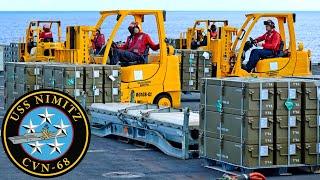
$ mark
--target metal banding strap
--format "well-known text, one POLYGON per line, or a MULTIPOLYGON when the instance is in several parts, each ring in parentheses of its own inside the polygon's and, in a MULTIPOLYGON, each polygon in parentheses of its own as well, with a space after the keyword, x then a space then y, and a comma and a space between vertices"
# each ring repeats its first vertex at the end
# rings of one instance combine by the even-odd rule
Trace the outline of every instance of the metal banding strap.
POLYGON ((92 70, 93 84, 92 91, 93 89, 93 101, 95 104, 95 92, 96 88, 95 79, 95 71, 94 66, 92 66, 92 70))
POLYGON ((262 102, 263 104, 262 97, 262 82, 260 82, 259 85, 259 93, 260 91, 259 98, 259 129, 258 140, 259 138, 258 147, 258 165, 260 168, 261 164, 261 127, 262 111, 262 102))
POLYGON ((207 113, 206 111, 207 107, 206 109, 207 105, 207 90, 208 80, 206 77, 205 81, 204 96, 204 140, 203 138, 204 144, 203 142, 204 148, 204 156, 207 157, 206 144, 206 134, 207 128, 206 130, 207 123, 206 125, 207 119, 206 115, 207 113))
POLYGON ((223 105, 222 101, 223 99, 223 82, 224 81, 220 80, 220 90, 221 94, 220 96, 221 108, 220 117, 219 128, 220 126, 219 132, 220 148, 220 154, 219 158, 221 162, 222 156, 222 142, 223 144, 222 139, 222 121, 223 105))
MULTIPOLYGON (((114 85, 112 79, 111 82, 111 101, 114 102, 114 96, 113 91, 114 85)), ((111 66, 111 75, 113 75, 113 66, 111 66)), ((105 78, 106 78, 106 77, 105 76, 105 78)), ((105 94, 104 95, 105 97, 105 94)))
MULTIPOLYGON (((290 165, 290 149, 291 133, 290 123, 291 117, 291 109, 288 109, 288 125, 287 123, 288 127, 288 145, 287 143, 288 149, 288 158, 287 165, 290 165)), ((289 80, 288 85, 288 93, 287 97, 289 101, 290 99, 290 93, 291 83, 289 80)))
POLYGON ((245 85, 242 81, 241 94, 242 92, 241 105, 241 114, 242 120, 241 118, 242 122, 241 120, 240 137, 241 135, 240 148, 241 151, 240 156, 240 165, 243 166, 243 153, 242 155, 243 149, 243 125, 245 116, 244 111, 244 87, 245 85))
POLYGON ((320 94, 319 89, 320 91, 318 84, 316 84, 317 88, 317 118, 316 116, 317 124, 316 122, 317 126, 317 135, 316 152, 317 156, 316 160, 316 164, 319 165, 319 160, 320 150, 319 133, 319 129, 320 123, 319 125, 320 118, 319 118, 320 98, 320 94))

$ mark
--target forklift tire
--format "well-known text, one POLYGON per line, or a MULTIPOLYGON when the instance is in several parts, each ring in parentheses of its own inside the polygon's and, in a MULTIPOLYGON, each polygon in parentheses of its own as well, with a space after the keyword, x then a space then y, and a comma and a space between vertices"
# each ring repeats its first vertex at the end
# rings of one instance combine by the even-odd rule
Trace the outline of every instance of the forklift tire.
POLYGON ((155 104, 159 106, 173 107, 172 106, 172 101, 171 97, 167 94, 161 94, 159 95, 155 98, 154 103, 155 104))

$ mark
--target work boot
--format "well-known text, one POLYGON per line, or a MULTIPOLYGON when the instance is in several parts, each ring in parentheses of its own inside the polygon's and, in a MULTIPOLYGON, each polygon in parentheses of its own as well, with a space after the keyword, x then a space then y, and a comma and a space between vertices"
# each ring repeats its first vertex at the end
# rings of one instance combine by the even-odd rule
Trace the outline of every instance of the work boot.
POLYGON ((247 65, 243 65, 242 63, 241 68, 249 73, 251 73, 251 70, 247 70, 249 69, 245 66, 247 65))

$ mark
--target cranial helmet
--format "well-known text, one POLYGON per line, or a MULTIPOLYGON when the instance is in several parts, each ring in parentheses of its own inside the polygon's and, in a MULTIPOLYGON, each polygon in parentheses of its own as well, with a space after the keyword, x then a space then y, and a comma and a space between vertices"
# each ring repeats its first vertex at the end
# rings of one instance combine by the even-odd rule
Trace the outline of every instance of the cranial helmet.
POLYGON ((270 20, 264 21, 264 25, 268 25, 272 27, 273 28, 275 28, 275 24, 272 20, 268 19, 270 20))

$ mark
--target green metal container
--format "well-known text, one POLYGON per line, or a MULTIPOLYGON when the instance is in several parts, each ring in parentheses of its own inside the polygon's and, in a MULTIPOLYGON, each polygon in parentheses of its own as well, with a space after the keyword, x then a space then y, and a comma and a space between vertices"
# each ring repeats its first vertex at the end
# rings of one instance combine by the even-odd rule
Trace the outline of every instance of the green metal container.
POLYGON ((291 165, 302 164, 302 151, 301 144, 297 143, 293 143, 289 145, 289 149, 287 143, 283 143, 285 144, 277 144, 276 147, 276 165, 286 165, 290 166, 291 165), (287 160, 289 159, 290 161, 287 160))
POLYGON ((86 87, 87 86, 97 86, 102 87, 104 82, 104 66, 102 65, 87 65, 85 68, 86 87))
POLYGON ((112 88, 116 87, 120 87, 121 81, 121 73, 120 66, 107 65, 105 66, 104 67, 104 86, 105 88, 109 87, 112 88))
MULTIPOLYGON (((307 114, 306 116, 305 114, 305 122, 304 126, 305 138, 305 142, 309 142, 308 143, 312 142, 316 142, 317 140, 317 132, 320 136, 320 127, 317 128, 317 120, 319 121, 316 114, 312 115, 307 114), (318 129, 318 132, 317 131, 318 129)), ((319 123, 320 125, 320 122, 319 123)))
POLYGON ((42 76, 43 63, 36 63, 30 62, 26 63, 24 62, 20 62, 15 64, 15 82, 20 84, 37 85, 41 85, 43 81, 42 76))
POLYGON ((115 88, 105 88, 104 91, 105 98, 104 103, 116 102, 120 102, 120 98, 121 94, 119 93, 121 93, 119 88, 113 87, 115 88))
POLYGON ((273 134, 273 116, 266 116, 260 119, 259 117, 251 117, 231 114, 225 113, 222 114, 218 112, 214 111, 204 111, 204 105, 200 110, 200 130, 210 137, 215 138, 223 137, 224 140, 253 145, 259 144, 259 122, 261 126, 261 143, 266 144, 272 144, 274 135, 273 134))
POLYGON ((60 65, 55 66, 54 70, 55 88, 64 89, 83 89, 84 83, 84 67, 81 65, 62 64, 60 65))
POLYGON ((304 163, 310 165, 320 165, 320 143, 310 142, 312 143, 305 143, 304 146, 304 163))
POLYGON ((9 62, 5 62, 5 68, 4 66, 5 74, 5 82, 14 82, 15 80, 15 63, 9 62))
POLYGON ((291 79, 285 78, 283 79, 277 79, 276 82, 276 99, 277 105, 276 103, 277 111, 277 115, 287 115, 289 114, 288 110, 290 110, 290 114, 294 114, 297 115, 301 113, 301 105, 302 85, 302 80, 296 79, 291 79), (287 111, 282 111, 285 110, 287 111))
POLYGON ((202 137, 202 139, 206 145, 205 145, 200 153, 201 156, 208 159, 212 159, 229 163, 236 165, 250 168, 269 167, 273 165, 273 144, 264 144, 260 146, 260 153, 258 145, 245 145, 238 143, 224 140, 220 141, 220 140, 215 138, 207 137, 206 138, 202 137), (260 163, 259 161, 260 158, 260 163))
POLYGON ((287 117, 289 116, 276 116, 276 132, 277 142, 275 143, 287 143, 288 141, 288 132, 289 128, 287 127, 290 127, 290 142, 293 143, 298 143, 302 141, 301 122, 302 122, 301 115, 294 115, 289 118, 287 117), (289 119, 289 124, 288 122, 289 119))
POLYGON ((54 75, 55 67, 54 65, 50 64, 43 66, 43 83, 42 83, 44 87, 44 88, 49 89, 54 89, 55 87, 56 80, 54 75))
POLYGON ((225 78, 221 79, 217 78, 207 78, 202 81, 201 96, 200 103, 206 106, 207 110, 222 112, 232 114, 245 114, 248 116, 265 116, 269 116, 273 114, 269 114, 274 110, 274 84, 272 79, 242 78, 225 78), (262 108, 260 110, 260 102, 262 102, 261 105, 262 108))

